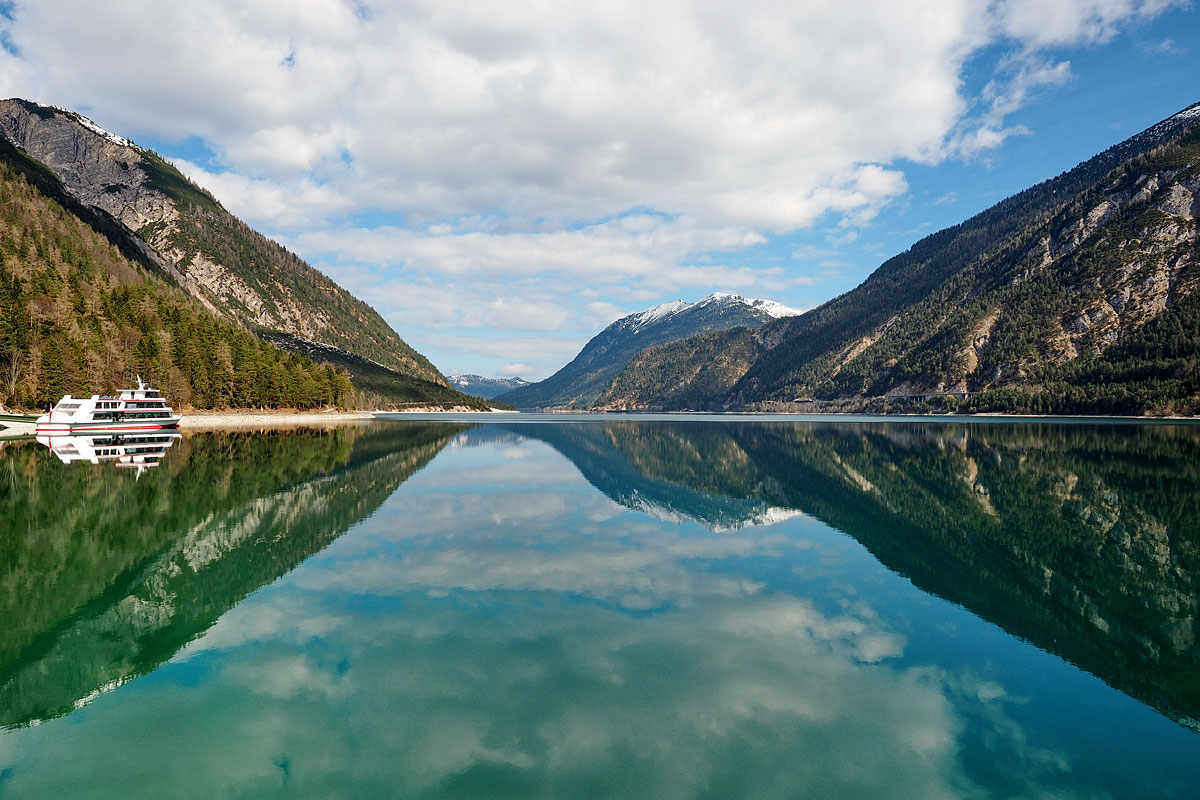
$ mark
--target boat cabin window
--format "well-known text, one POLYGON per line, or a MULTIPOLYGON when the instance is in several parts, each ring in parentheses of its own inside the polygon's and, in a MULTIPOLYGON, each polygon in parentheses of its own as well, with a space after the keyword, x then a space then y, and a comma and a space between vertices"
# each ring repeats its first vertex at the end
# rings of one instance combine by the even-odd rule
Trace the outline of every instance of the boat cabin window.
POLYGON ((60 402, 53 410, 65 413, 72 413, 80 408, 80 404, 76 402, 68 403, 64 402, 60 402))

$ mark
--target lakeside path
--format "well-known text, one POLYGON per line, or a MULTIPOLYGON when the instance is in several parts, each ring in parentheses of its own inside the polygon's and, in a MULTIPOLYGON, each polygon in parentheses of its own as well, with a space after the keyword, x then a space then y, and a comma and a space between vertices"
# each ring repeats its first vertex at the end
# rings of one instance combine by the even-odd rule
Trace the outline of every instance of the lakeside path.
POLYGON ((36 427, 34 423, 28 422, 21 422, 9 420, 0 420, 0 439, 18 438, 28 436, 34 436, 36 433, 36 427))
MULTIPOLYGON (((411 419, 477 423, 487 421, 516 421, 521 423, 680 420, 723 422, 748 421, 823 421, 889 422, 910 421, 973 423, 1036 421, 1070 423, 1117 424, 1198 424, 1200 417, 1067 417, 995 414, 949 415, 775 414, 759 412, 712 414, 688 412, 670 414, 658 413, 524 413, 495 409, 491 412, 457 409, 416 408, 403 411, 379 412, 360 411, 346 412, 251 411, 245 412, 189 412, 184 414, 180 427, 183 433, 228 430, 260 430, 332 427, 366 422, 375 419, 411 419)), ((0 440, 28 437, 36 434, 34 423, 0 419, 0 440)))

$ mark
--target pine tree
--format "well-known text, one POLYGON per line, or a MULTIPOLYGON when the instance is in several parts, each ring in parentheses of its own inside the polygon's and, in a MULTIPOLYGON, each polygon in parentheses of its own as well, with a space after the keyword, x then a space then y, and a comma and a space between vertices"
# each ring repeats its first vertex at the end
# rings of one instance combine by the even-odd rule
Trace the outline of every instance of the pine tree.
POLYGON ((46 341, 39 366, 38 381, 38 405, 56 401, 66 394, 66 385, 65 364, 62 351, 56 338, 52 337, 46 341))

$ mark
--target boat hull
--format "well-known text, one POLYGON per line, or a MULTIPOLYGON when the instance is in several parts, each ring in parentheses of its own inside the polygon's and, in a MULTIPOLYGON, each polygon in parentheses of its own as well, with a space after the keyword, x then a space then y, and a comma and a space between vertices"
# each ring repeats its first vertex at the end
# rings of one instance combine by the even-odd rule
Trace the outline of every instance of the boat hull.
POLYGON ((57 422, 39 418, 36 424, 36 430, 38 434, 99 433, 114 433, 134 431, 145 431, 178 428, 182 416, 175 416, 166 418, 151 420, 131 420, 127 422, 101 421, 57 422))

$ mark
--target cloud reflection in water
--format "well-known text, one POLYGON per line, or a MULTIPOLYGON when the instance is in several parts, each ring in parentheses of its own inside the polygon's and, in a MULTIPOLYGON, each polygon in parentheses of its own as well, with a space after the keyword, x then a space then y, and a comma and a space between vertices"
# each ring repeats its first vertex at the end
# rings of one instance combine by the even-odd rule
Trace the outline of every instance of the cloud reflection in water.
MULTIPOLYGON (((1081 797, 1061 785, 1072 760, 1030 736, 1010 711, 1020 702, 994 681, 966 669, 909 658, 909 633, 870 588, 880 569, 857 545, 807 517, 716 533, 696 523, 672 524, 625 509, 594 490, 546 445, 513 436, 447 453, 407 483, 374 515, 288 576, 231 610, 165 668, 83 710, 29 737, 0 739, 0 764, 55 763, 54 776, 36 788, 71 790, 98 773, 127 775, 141 793, 177 796, 682 797, 987 797, 998 793, 963 757, 968 733, 1009 769, 1003 795, 1081 797), (790 584, 762 575, 753 565, 766 560, 787 564, 790 584), (145 764, 174 765, 169 775, 145 764)), ((4 789, 25 797, 22 773, 15 773, 4 789)))

